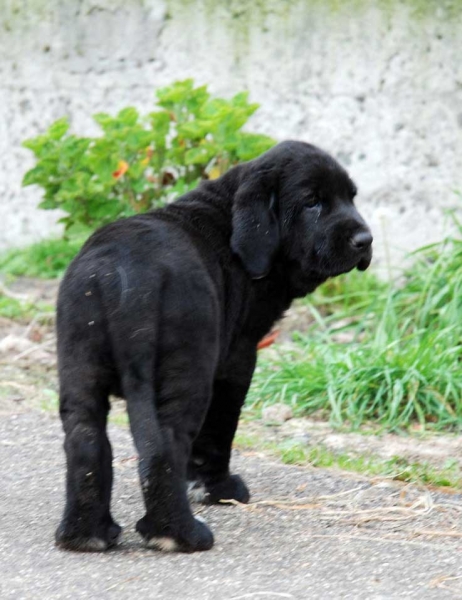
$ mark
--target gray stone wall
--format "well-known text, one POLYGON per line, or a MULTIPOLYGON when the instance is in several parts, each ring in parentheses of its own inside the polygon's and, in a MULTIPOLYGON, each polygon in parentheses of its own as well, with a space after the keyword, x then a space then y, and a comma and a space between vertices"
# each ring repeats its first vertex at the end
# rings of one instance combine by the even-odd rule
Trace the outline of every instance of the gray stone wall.
POLYGON ((132 104, 145 111, 152 107, 154 88, 191 76, 199 83, 208 83, 212 92, 226 97, 247 88, 252 100, 262 104, 248 127, 279 139, 296 138, 316 143, 333 153, 350 171, 361 189, 358 203, 373 226, 378 264, 400 264, 403 252, 439 238, 448 230, 444 209, 462 207, 462 201, 455 192, 462 184, 462 10, 458 2, 430 0, 343 0, 270 0, 258 2, 247 0, 1 0, 0 17, 0 248, 25 244, 56 232, 55 213, 37 210, 40 190, 20 187, 22 175, 33 163, 30 153, 20 146, 21 141, 42 131, 55 119, 68 114, 74 132, 93 135, 96 130, 90 115, 101 110, 111 112, 132 104))

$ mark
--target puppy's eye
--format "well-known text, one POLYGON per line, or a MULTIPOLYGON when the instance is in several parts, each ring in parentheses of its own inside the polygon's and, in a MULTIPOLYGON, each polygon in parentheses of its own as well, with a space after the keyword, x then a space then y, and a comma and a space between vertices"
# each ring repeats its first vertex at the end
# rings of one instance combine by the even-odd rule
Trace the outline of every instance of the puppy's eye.
POLYGON ((306 198, 304 200, 303 204, 304 208, 308 208, 310 209, 318 207, 321 203, 320 198, 314 195, 306 198))

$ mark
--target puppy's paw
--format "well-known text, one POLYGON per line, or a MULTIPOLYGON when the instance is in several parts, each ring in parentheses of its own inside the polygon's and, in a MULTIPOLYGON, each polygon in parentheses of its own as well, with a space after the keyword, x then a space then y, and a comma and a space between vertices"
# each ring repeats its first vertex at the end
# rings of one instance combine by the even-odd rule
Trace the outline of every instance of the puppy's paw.
POLYGON ((188 481, 187 488, 187 492, 188 500, 192 503, 202 503, 207 504, 209 494, 203 482, 199 480, 195 481, 188 481))
POLYGON ((105 522, 105 524, 98 527, 92 532, 82 531, 63 520, 56 531, 55 536, 55 543, 57 547, 66 550, 81 552, 102 552, 116 545, 119 539, 122 530, 120 526, 111 519, 105 522))
POLYGON ((184 552, 188 553, 208 550, 213 547, 214 541, 213 534, 202 519, 193 518, 186 524, 177 528, 177 531, 173 532, 164 531, 161 533, 155 531, 155 527, 146 516, 137 522, 136 530, 142 535, 146 543, 147 547, 152 548, 166 552, 184 552))
POLYGON ((221 500, 234 500, 245 504, 249 502, 250 498, 250 493, 245 483, 239 475, 230 475, 227 479, 212 485, 207 485, 206 489, 207 493, 203 501, 207 504, 217 503, 221 500))

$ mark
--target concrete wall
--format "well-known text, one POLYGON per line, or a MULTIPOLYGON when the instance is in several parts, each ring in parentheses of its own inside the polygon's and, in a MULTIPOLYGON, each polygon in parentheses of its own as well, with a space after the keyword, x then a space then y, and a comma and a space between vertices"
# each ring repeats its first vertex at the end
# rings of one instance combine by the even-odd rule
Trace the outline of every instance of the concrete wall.
POLYGON ((148 111, 152 106, 154 88, 190 76, 200 83, 208 83, 212 92, 225 97, 248 88, 252 100, 261 104, 249 127, 280 139, 297 138, 315 143, 334 153, 350 170, 360 189, 359 204, 375 230, 376 255, 383 266, 387 254, 398 265, 403 251, 440 238, 445 230, 444 209, 462 206, 454 190, 462 185, 462 10, 459 3, 446 0, 375 0, 276 0, 259 1, 214 0, 1 0, 0 19, 0 248, 28 243, 56 231, 53 212, 36 210, 40 190, 20 187, 21 176, 33 163, 30 153, 20 147, 21 140, 40 132, 55 119, 69 114, 74 132, 88 134, 96 131, 90 115, 101 110, 112 112, 131 104, 148 111))

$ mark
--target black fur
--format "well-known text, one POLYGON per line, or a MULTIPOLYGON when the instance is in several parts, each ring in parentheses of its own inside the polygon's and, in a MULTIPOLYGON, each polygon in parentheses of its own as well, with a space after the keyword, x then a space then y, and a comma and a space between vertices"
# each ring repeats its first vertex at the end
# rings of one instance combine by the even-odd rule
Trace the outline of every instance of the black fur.
POLYGON ((60 412, 64 428, 67 463, 67 500, 63 518, 55 536, 58 546, 75 550, 103 550, 116 542, 121 529, 111 518, 112 454, 106 431, 110 393, 126 398, 131 430, 139 456, 139 471, 147 513, 136 526, 149 545, 185 551, 205 550, 213 546, 213 537, 206 525, 193 517, 187 497, 186 480, 200 481, 209 502, 230 498, 246 503, 250 495, 241 477, 229 475, 230 448, 255 366, 257 344, 295 298, 311 292, 328 278, 370 264, 372 235, 352 202, 357 190, 346 172, 332 157, 314 146, 299 142, 283 142, 256 160, 235 167, 218 180, 205 182, 166 208, 115 222, 95 232, 70 266, 60 287, 57 322, 60 388, 60 412))

